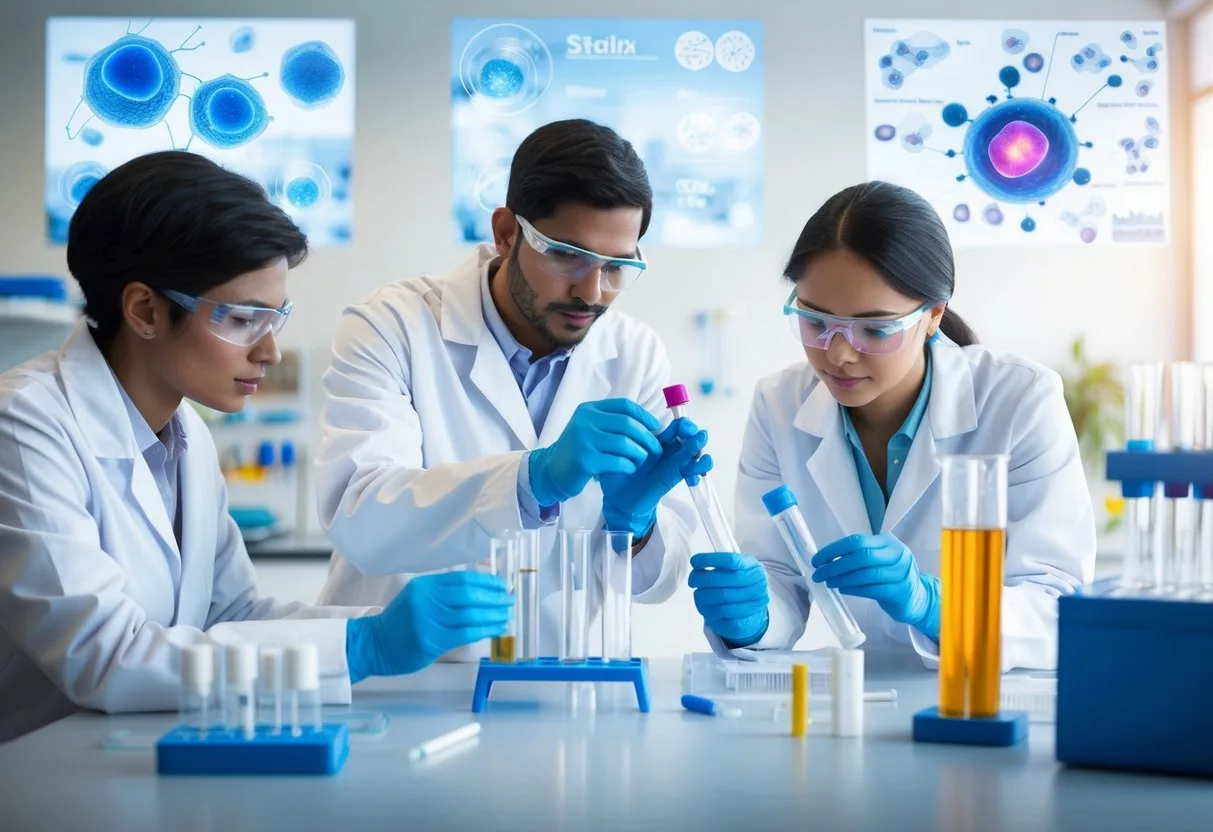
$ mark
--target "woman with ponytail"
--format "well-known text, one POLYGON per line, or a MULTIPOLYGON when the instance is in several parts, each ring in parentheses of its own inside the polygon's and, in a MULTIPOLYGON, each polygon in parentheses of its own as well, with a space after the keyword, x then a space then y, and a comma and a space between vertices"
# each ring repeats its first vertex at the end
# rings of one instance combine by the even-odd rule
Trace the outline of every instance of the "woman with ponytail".
POLYGON ((808 359, 759 382, 743 443, 736 499, 737 536, 742 553, 706 553, 693 557, 690 583, 715 649, 788 649, 802 636, 811 605, 806 585, 763 506, 762 495, 784 483, 793 491, 820 550, 813 559, 814 580, 839 589, 866 635, 866 651, 916 652, 932 668, 940 655, 940 454, 1006 454, 1008 458, 1008 518, 1002 607, 1003 667, 1051 668, 1056 662, 1056 599, 1093 578, 1096 529, 1075 433, 1068 415, 1058 375, 1045 367, 980 345, 970 327, 949 307, 955 280, 953 256, 945 227, 929 203, 911 190, 878 181, 846 188, 826 202, 807 222, 783 273, 793 287, 783 311, 808 359))

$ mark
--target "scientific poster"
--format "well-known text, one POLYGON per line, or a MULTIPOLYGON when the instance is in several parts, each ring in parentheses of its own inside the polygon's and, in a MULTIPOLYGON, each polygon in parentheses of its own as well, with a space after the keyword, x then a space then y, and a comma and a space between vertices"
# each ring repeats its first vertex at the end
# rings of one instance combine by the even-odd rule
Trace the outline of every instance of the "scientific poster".
POLYGON ((106 172, 139 155, 173 149, 188 149, 261 183, 304 231, 313 247, 348 245, 352 235, 351 159, 354 128, 354 21, 302 19, 116 18, 49 18, 47 26, 46 157, 45 200, 49 242, 65 244, 71 215, 85 194, 106 172))
POLYGON ((457 243, 490 240, 490 212, 504 203, 510 162, 519 143, 536 128, 549 122, 580 116, 612 127, 632 143, 646 165, 654 193, 654 217, 645 243, 677 247, 751 246, 761 242, 763 211, 763 24, 754 21, 714 20, 574 19, 454 19, 451 50, 453 233, 457 243))
POLYGON ((1168 239, 1170 192, 1168 54, 1163 22, 1055 21, 869 20, 865 22, 868 176, 910 186, 931 201, 945 221, 955 246, 1094 245, 1164 244, 1168 239))

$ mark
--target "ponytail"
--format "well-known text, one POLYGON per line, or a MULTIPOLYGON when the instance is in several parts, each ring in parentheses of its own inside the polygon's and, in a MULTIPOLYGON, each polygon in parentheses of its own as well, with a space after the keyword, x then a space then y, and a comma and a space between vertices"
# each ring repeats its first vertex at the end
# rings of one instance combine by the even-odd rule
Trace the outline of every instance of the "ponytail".
POLYGON ((939 326, 940 331, 952 341, 962 347, 978 344, 978 337, 968 324, 949 306, 945 308, 939 326))

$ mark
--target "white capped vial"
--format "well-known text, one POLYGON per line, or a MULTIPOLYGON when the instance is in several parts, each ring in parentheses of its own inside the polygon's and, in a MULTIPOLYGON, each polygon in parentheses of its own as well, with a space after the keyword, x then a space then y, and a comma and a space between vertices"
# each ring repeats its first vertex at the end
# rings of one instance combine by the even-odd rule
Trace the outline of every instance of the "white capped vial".
POLYGON ((225 705, 228 728, 241 733, 245 739, 252 739, 255 734, 255 687, 257 676, 257 648, 254 643, 228 644, 225 649, 225 686, 226 700, 225 705))
POLYGON ((213 718, 214 657, 214 650, 210 644, 187 645, 181 649, 181 681, 179 711, 179 722, 181 726, 198 730, 204 736, 209 729, 213 718))
POLYGON ((291 712, 290 723, 292 736, 300 736, 304 729, 318 731, 322 729, 319 690, 318 652, 315 644, 303 644, 287 647, 285 653, 285 664, 286 686, 290 692, 291 712))

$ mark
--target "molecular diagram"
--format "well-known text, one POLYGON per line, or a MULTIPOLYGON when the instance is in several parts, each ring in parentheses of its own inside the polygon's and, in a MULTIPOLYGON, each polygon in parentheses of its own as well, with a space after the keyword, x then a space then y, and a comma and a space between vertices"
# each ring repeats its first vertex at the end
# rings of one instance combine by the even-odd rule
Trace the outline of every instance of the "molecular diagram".
POLYGON ((345 81, 345 72, 339 59, 332 49, 321 41, 309 41, 290 48, 283 55, 280 71, 280 83, 282 88, 297 105, 304 109, 316 109, 327 105, 340 93, 345 81))
MULTIPOLYGON (((1104 90, 1121 88, 1125 80, 1120 74, 1106 74, 1100 87, 1073 111, 1063 110, 1055 97, 1046 97, 1050 71, 1042 54, 1033 51, 1021 57, 1022 70, 1033 75, 1046 70, 1039 97, 1015 95, 1024 77, 1016 65, 1004 65, 997 74, 1004 94, 986 96, 986 107, 975 114, 959 101, 945 104, 939 115, 946 127, 965 130, 959 149, 941 149, 929 143, 935 133, 931 121, 919 113, 909 113, 899 125, 883 124, 874 128, 874 138, 885 143, 899 137, 902 148, 911 153, 934 152, 963 161, 965 171, 955 177, 957 182, 971 182, 993 201, 981 208, 980 217, 988 225, 999 226, 1007 219, 999 203, 1025 206, 1025 213, 1018 227, 1027 234, 1036 230, 1038 221, 1030 214, 1030 206, 1041 206, 1068 186, 1087 186, 1093 178, 1089 169, 1080 165, 1080 152, 1091 149, 1094 143, 1080 140, 1077 130, 1079 114, 1104 90)), ((1119 144, 1126 154, 1126 174, 1144 173, 1149 167, 1148 151, 1159 147, 1160 124, 1152 117, 1145 119, 1146 134, 1140 138, 1126 137, 1119 144)), ((1075 72, 1103 75, 1115 62, 1098 44, 1088 43, 1070 56, 1069 65, 1075 72)), ((1082 213, 1064 212, 1061 220, 1077 230, 1083 242, 1092 242, 1097 234, 1092 219, 1103 215, 1103 200, 1094 199, 1082 213)), ((1029 36, 1019 29, 1004 30, 999 44, 1007 55, 1019 55, 1027 50, 1029 36)), ((1131 64, 1146 74, 1158 71, 1161 45, 1155 44, 1139 60, 1122 54, 1120 63, 1131 64)), ((976 212, 966 201, 955 205, 951 215, 956 222, 969 222, 976 212)), ((1118 42, 1127 49, 1136 49, 1137 41, 1132 32, 1125 31, 1118 42)), ((1133 93, 1144 98, 1153 87, 1148 78, 1135 85, 1133 93)), ((895 55, 906 42, 897 41, 892 49, 895 55)))
POLYGON ((910 37, 894 43, 889 53, 879 58, 878 65, 882 74, 882 82, 890 89, 901 89, 907 77, 920 69, 930 69, 949 56, 951 49, 948 43, 931 32, 917 32, 910 37))
POLYGON ((1160 143, 1157 137, 1161 132, 1161 127, 1157 119, 1151 116, 1144 120, 1146 134, 1136 139, 1129 137, 1121 138, 1120 145, 1126 155, 1126 173, 1132 175, 1140 173, 1144 174, 1149 170, 1150 158, 1148 151, 1157 149, 1160 143))

